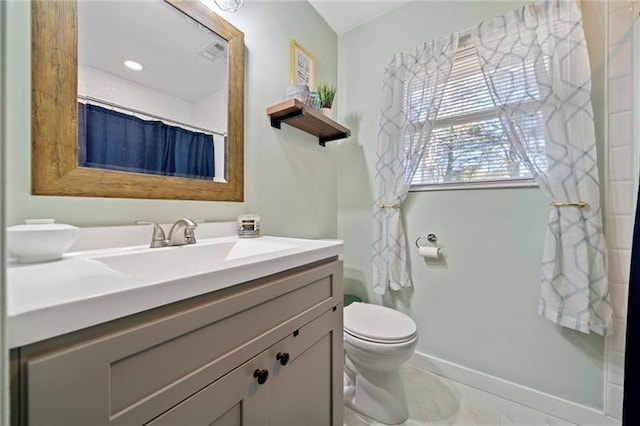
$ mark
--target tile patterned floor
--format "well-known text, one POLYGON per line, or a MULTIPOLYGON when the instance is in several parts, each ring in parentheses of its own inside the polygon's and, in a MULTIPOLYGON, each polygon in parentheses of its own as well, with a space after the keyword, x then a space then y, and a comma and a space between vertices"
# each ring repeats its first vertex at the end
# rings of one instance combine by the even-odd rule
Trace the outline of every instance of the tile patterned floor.
MULTIPOLYGON (((574 424, 527 407, 501 398, 494 395, 424 371, 405 365, 401 371, 405 381, 410 417, 403 425, 408 426, 428 425, 441 426, 449 425, 464 426, 489 425, 494 426, 575 426, 574 424)), ((383 425, 345 406, 344 413, 344 426, 376 426, 383 425)))

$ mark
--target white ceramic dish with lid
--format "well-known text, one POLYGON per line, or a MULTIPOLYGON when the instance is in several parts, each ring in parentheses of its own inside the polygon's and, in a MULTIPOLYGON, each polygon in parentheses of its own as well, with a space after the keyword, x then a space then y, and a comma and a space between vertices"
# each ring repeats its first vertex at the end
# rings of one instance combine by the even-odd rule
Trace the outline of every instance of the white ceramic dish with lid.
POLYGON ((28 219, 24 225, 18 225, 7 227, 7 247, 11 255, 16 257, 18 263, 33 263, 57 260, 62 258, 63 253, 71 247, 76 240, 78 228, 72 225, 60 224, 56 224, 54 219, 28 219))

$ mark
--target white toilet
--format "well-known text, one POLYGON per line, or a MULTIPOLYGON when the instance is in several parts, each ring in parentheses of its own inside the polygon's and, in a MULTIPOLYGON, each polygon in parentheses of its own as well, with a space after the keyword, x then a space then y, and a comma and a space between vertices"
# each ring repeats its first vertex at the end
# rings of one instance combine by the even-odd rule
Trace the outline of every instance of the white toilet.
POLYGON ((377 421, 388 424, 400 424, 407 420, 408 412, 403 381, 398 368, 412 356, 417 342, 417 326, 411 318, 401 312, 382 306, 355 302, 344 308, 344 331, 345 353, 344 382, 344 400, 346 405, 377 421))

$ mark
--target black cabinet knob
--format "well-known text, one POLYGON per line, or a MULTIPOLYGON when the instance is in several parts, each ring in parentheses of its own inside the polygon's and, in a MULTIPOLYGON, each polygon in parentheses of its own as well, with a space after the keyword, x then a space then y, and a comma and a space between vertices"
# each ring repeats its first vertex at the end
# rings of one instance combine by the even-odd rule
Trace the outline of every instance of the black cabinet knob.
POLYGON ((267 381, 269 375, 268 370, 264 369, 256 369, 254 372, 253 376, 257 379, 258 384, 262 385, 263 384, 267 381))
POLYGON ((289 353, 282 353, 278 352, 276 356, 276 360, 278 360, 282 366, 283 366, 287 365, 290 359, 290 357, 289 353))

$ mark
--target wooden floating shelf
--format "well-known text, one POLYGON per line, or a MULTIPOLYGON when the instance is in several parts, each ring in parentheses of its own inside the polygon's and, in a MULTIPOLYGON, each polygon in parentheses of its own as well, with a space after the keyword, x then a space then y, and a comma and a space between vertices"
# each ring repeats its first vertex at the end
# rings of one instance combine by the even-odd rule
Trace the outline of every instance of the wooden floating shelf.
POLYGON ((351 133, 349 129, 329 118, 324 115, 310 106, 296 99, 289 99, 267 108, 267 114, 271 119, 271 126, 280 129, 282 122, 318 137, 320 145, 325 146, 326 142, 349 137, 351 133))

